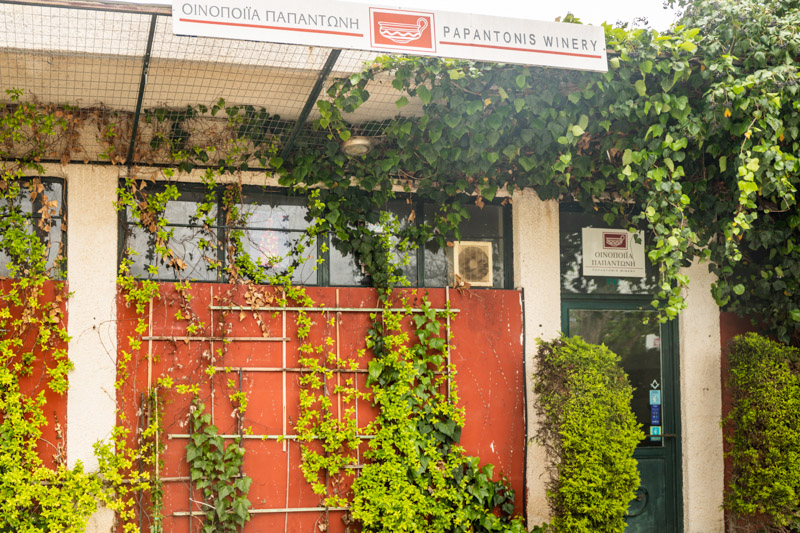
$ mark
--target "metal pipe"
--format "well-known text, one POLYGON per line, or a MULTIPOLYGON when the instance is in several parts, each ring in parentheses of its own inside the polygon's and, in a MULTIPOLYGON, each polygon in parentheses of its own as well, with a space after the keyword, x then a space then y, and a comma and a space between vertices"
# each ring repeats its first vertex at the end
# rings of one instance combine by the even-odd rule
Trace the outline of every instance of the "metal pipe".
POLYGON ((149 336, 144 340, 148 340, 148 354, 147 358, 148 368, 148 382, 147 380, 148 393, 152 387, 152 368, 153 364, 152 349, 153 315, 153 301, 152 296, 149 300, 148 313, 149 317, 148 330, 149 336))
POLYGON ((152 14, 145 54, 143 58, 143 62, 136 107, 133 119, 130 143, 126 161, 129 168, 133 165, 133 158, 135 151, 136 138, 138 131, 138 125, 142 107, 144 94, 149 68, 156 24, 158 15, 152 14))
POLYGON ((191 341, 214 342, 218 341, 239 342, 281 342, 291 340, 286 337, 229 337, 207 336, 147 336, 142 338, 143 340, 152 341, 184 342, 191 341))
POLYGON ((323 67, 320 71, 314 86, 313 87, 296 122, 294 127, 285 143, 280 155, 282 159, 286 159, 290 153, 296 139, 299 133, 304 126, 307 119, 311 111, 316 103, 323 88, 325 81, 335 65, 341 53, 341 49, 332 49, 323 67))
MULTIPOLYGON (((271 514, 288 513, 311 512, 322 512, 327 509, 324 507, 307 507, 303 508, 294 508, 272 509, 251 509, 247 512, 251 514, 271 514)), ((182 512, 178 511, 171 514, 174 517, 190 517, 194 515, 190 512, 182 512)), ((349 510, 349 507, 328 507, 328 511, 345 511, 349 510)))
MULTIPOLYGON (((447 367, 446 371, 447 377, 447 398, 450 399, 451 395, 451 349, 450 340, 451 322, 450 313, 446 313, 446 339, 447 361, 447 367)), ((445 288, 446 303, 448 306, 450 302, 449 291, 449 286, 445 288)))
MULTIPOLYGON (((267 434, 263 435, 251 434, 245 434, 241 436, 242 440, 298 440, 298 435, 271 435, 267 434)), ((179 439, 183 440, 191 438, 191 434, 167 434, 168 439, 179 439)), ((219 436, 225 439, 236 439, 240 438, 239 434, 219 434, 219 436)), ((357 435, 356 438, 367 440, 376 438, 374 435, 357 435)), ((319 439, 319 436, 314 436, 313 439, 319 439)))
POLYGON ((114 12, 148 15, 160 15, 171 16, 171 7, 158 6, 154 4, 146 5, 120 4, 112 2, 89 1, 89 0, 80 1, 60 0, 35 0, 15 1, 4 1, 0 3, 13 5, 43 7, 63 9, 89 11, 114 12))
MULTIPOLYGON (((287 353, 287 340, 282 343, 282 431, 285 436, 287 433, 287 353)), ((287 316, 285 310, 282 314, 282 334, 284 338, 287 338, 287 316)), ((282 442, 282 449, 285 453, 287 450, 287 442, 282 442)))
MULTIPOLYGON (((306 368, 278 367, 214 367, 215 371, 222 372, 236 372, 240 371, 251 372, 287 372, 310 373, 314 371, 306 368)), ((333 373, 368 373, 368 369, 326 369, 333 373)))
MULTIPOLYGON (((210 309, 217 311, 264 311, 281 312, 285 311, 292 312, 302 311, 311 312, 360 312, 364 313, 379 312, 403 312, 420 313, 430 311, 431 309, 409 308, 411 309, 401 308, 385 308, 381 307, 371 308, 328 307, 255 307, 233 306, 211 306, 210 309)), ((457 313, 461 311, 460 309, 448 309, 440 308, 431 310, 438 312, 446 312, 457 313)))

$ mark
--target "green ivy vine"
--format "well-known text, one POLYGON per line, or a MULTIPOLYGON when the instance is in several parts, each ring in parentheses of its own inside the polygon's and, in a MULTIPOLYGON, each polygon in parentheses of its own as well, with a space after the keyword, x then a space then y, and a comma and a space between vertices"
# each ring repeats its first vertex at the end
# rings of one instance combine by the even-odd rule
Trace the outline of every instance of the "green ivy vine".
POLYGON ((598 74, 545 68, 414 57, 382 57, 362 71, 334 83, 318 107, 321 116, 316 125, 328 133, 328 144, 312 152, 299 152, 285 164, 284 185, 325 188, 326 210, 320 214, 337 234, 375 212, 398 182, 414 189, 417 195, 443 207, 428 230, 415 228, 417 243, 433 237, 440 241, 464 219, 463 202, 491 200, 500 192, 532 187, 542 199, 567 198, 580 202, 587 210, 603 212, 608 222, 648 232, 648 257, 660 274, 659 289, 653 302, 665 320, 674 317, 685 307, 684 292, 689 280, 680 270, 696 258, 705 259, 718 278, 712 293, 720 305, 741 314, 755 315, 778 338, 797 341, 800 324, 798 301, 800 261, 796 191, 800 176, 796 155, 800 149, 800 109, 798 105, 798 1, 782 0, 768 3, 703 0, 689 4, 682 20, 668 32, 605 27, 610 71, 598 74), (337 147, 356 130, 346 117, 369 99, 369 84, 385 73, 391 77, 401 108, 413 97, 423 104, 422 117, 400 117, 383 124, 380 144, 366 156, 348 159, 337 147))
MULTIPOLYGON (((0 531, 83 531, 99 501, 125 515, 133 504, 129 494, 141 489, 146 478, 132 472, 135 453, 123 446, 99 443, 94 447, 100 466, 97 472, 86 472, 79 461, 72 469, 66 466, 63 442, 51 443, 55 449, 53 466, 46 464, 37 447, 42 440, 44 425, 61 423, 44 414, 49 411, 46 388, 60 396, 68 390, 68 373, 73 367, 65 348, 69 338, 63 322, 65 304, 68 298, 63 282, 57 281, 61 271, 60 260, 49 268, 50 244, 44 237, 49 234, 56 202, 47 198, 40 179, 45 170, 40 163, 54 141, 70 127, 62 111, 41 109, 35 104, 21 101, 22 91, 8 91, 11 101, 0 113, 0 249, 8 258, 9 280, 4 280, 0 292, 0 404, 0 531), (42 206, 38 222, 21 207, 22 190, 32 200, 39 199, 42 206), (42 369, 41 385, 33 390, 23 389, 21 383, 32 376, 34 369, 42 369), (47 284, 53 285, 52 295, 48 295, 47 284)), ((121 445, 124 440, 119 432, 113 436, 121 445)), ((59 441, 63 432, 60 427, 55 430, 59 441)))
MULTIPOLYGON (((422 313, 388 311, 393 305, 410 306, 395 289, 403 286, 403 253, 434 240, 443 247, 469 215, 465 207, 531 187, 544 199, 575 199, 588 210, 603 212, 608 222, 648 231, 648 256, 661 275, 653 303, 667 320, 683 310, 688 279, 681 270, 696 258, 705 258, 718 278, 712 293, 720 305, 743 314, 754 314, 776 337, 796 343, 800 334, 800 216, 797 211, 800 140, 798 0, 697 1, 688 6, 682 22, 667 33, 606 27, 609 72, 597 73, 414 57, 383 57, 333 86, 317 104, 321 116, 316 125, 326 136, 321 145, 299 147, 286 162, 277 155, 280 119, 259 108, 218 103, 175 110, 149 109, 144 118, 156 132, 149 147, 153 161, 163 156, 175 165, 162 174, 169 183, 159 194, 147 190, 147 180, 131 178, 120 188, 119 205, 156 239, 156 261, 181 274, 187 263, 170 245, 174 237, 163 215, 166 203, 179 197, 173 184, 186 172, 199 171, 209 194, 195 216, 206 221, 211 214, 211 191, 224 185, 228 249, 220 251, 212 238, 201 241, 210 258, 226 257, 224 276, 233 284, 273 283, 283 288, 283 301, 314 305, 301 289, 290 285, 292 267, 281 278, 243 253, 240 172, 257 165, 278 176, 281 184, 309 198, 309 217, 316 220, 308 238, 328 232, 341 253, 357 256, 379 293, 384 312, 376 314, 367 338, 370 390, 358 392, 348 382, 339 390, 348 404, 369 397, 382 411, 370 428, 356 428, 349 412, 334 420, 322 383, 336 372, 357 365, 358 355, 333 356, 328 348, 307 343, 313 322, 302 312, 298 320, 304 368, 301 418, 296 429, 303 445, 304 473, 326 506, 347 505, 365 530, 428 531, 523 531, 520 519, 512 517, 513 493, 457 444, 464 421, 454 389, 444 395, 443 378, 456 372, 445 364, 448 341, 440 326, 441 316, 418 294, 422 313), (366 157, 345 157, 338 144, 358 130, 346 117, 369 99, 368 84, 387 72, 398 95, 398 108, 417 98, 424 105, 421 117, 400 117, 374 126, 382 141, 366 157), (401 228, 382 213, 399 186, 438 207, 431 220, 401 228), (352 474, 352 449, 365 435, 370 437, 369 462, 353 484, 352 498, 321 479, 352 474), (209 139, 195 138, 195 129, 209 115, 222 117, 221 126, 209 139)), ((76 124, 64 110, 23 103, 17 90, 0 115, 0 193, 4 199, 0 246, 12 259, 13 281, 3 284, 0 328, 13 332, 0 342, 1 527, 10 530, 81 530, 99 500, 118 512, 126 530, 135 532, 135 494, 150 492, 153 532, 161 527, 158 471, 161 433, 158 403, 174 386, 166 375, 148 393, 149 422, 135 434, 124 412, 110 442, 97 444, 100 472, 44 466, 33 447, 45 421, 41 394, 20 400, 19 381, 38 357, 49 357, 48 387, 63 394, 70 366, 59 311, 62 300, 48 303, 42 297, 45 249, 29 218, 13 205, 23 177, 40 174, 57 138, 74 148, 76 124), (22 330, 34 331, 35 349, 18 344, 22 330)), ((199 440, 190 446, 198 487, 215 510, 205 525, 232 530, 247 521, 247 478, 241 476, 242 443, 223 446, 198 403, 190 417, 199 440)), ((122 395, 130 361, 143 357, 141 339, 147 329, 146 306, 160 295, 158 284, 133 279, 130 258, 122 261, 118 283, 125 301, 137 310, 136 336, 120 349, 117 385, 122 395)), ((118 162, 111 119, 99 134, 112 162, 118 162)), ((205 328, 184 306, 179 316, 192 336, 205 328)), ((191 285, 183 279, 178 294, 185 304, 191 297, 191 285)), ((181 384, 174 392, 192 394, 198 389, 181 384)), ((223 268, 219 259, 211 259, 210 268, 223 268)), ((308 240, 293 251, 300 258, 308 240)))
POLYGON ((190 417, 191 438, 186 448, 186 456, 190 469, 191 481, 203 496, 202 506, 205 517, 201 531, 205 533, 237 533, 250 518, 249 510, 250 504, 247 496, 252 479, 241 472, 245 451, 240 439, 225 446, 224 439, 217 432, 217 428, 211 424, 211 415, 205 412, 205 406, 196 399, 192 405, 190 417))

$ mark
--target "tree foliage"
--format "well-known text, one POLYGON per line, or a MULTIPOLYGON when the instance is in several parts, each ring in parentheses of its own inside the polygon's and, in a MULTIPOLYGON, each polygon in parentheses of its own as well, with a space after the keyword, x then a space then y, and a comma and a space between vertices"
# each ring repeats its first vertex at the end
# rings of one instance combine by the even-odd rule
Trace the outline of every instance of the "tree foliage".
POLYGON ((534 188, 542 198, 573 198, 592 210, 602 210, 608 220, 650 233, 648 255, 662 277, 654 303, 670 319, 685 307, 683 290, 689 282, 680 269, 699 256, 710 260, 710 267, 719 277, 712 291, 719 304, 742 314, 758 313, 780 339, 797 339, 800 331, 800 244, 796 194, 800 173, 796 156, 800 147, 800 107, 797 102, 800 5, 797 0, 779 0, 771 3, 700 0, 689 7, 681 23, 663 34, 648 30, 605 27, 610 69, 605 73, 578 72, 546 68, 410 57, 381 57, 362 72, 336 82, 318 105, 321 117, 316 125, 328 131, 328 143, 322 150, 300 151, 284 168, 283 184, 303 187, 325 186, 322 215, 334 232, 345 234, 374 217, 398 180, 441 207, 429 231, 415 227, 412 240, 441 239, 464 218, 464 202, 493 200, 501 189, 534 188), (398 117, 381 125, 381 144, 365 157, 347 158, 337 145, 359 131, 346 118, 369 98, 368 84, 388 77, 398 92, 398 108, 415 98, 424 105, 422 117, 398 117))

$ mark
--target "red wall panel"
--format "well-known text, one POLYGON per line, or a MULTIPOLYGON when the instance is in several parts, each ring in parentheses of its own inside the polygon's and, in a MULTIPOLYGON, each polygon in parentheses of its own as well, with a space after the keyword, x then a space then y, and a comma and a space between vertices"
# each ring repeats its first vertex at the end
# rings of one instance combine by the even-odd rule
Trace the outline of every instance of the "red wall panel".
MULTIPOLYGON (((56 366, 50 352, 44 353, 39 349, 34 349, 39 330, 34 327, 27 327, 20 332, 11 330, 4 332, 0 331, 0 336, 5 339, 13 335, 20 335, 22 346, 14 351, 21 353, 33 350, 34 360, 30 367, 31 375, 20 377, 20 392, 27 396, 34 396, 44 391, 46 402, 43 411, 48 424, 42 428, 42 435, 37 444, 37 450, 46 467, 53 468, 58 458, 65 461, 67 426, 67 392, 62 395, 54 392, 48 386, 50 379, 47 373, 47 368, 56 366)), ((62 315, 61 327, 67 328, 67 312, 66 297, 67 291, 64 282, 51 282, 44 283, 39 301, 43 303, 58 302, 62 315)), ((11 288, 12 280, 0 280, 0 291, 5 292, 11 288)), ((67 350, 67 342, 55 339, 53 345, 55 349, 67 350)), ((10 310, 13 317, 18 317, 22 311, 18 308, 11 307, 10 310)))
MULTIPOLYGON (((249 402, 243 423, 255 435, 245 440, 244 472, 253 479, 249 495, 254 513, 246 531, 309 531, 327 518, 324 511, 286 513, 273 510, 319 507, 320 503, 300 473, 300 446, 292 440, 278 442, 273 436, 293 433, 299 414, 299 372, 263 371, 278 368, 298 368, 298 347, 294 312, 283 313, 210 310, 210 306, 247 305, 255 299, 245 288, 206 284, 193 284, 189 303, 182 300, 172 284, 163 284, 161 300, 153 302, 152 323, 139 350, 129 365, 130 376, 118 397, 130 419, 136 418, 142 393, 160 376, 170 375, 180 384, 200 383, 200 397, 213 414, 214 423, 222 434, 235 434, 239 431, 228 394, 242 388, 249 402), (204 339, 184 342, 189 321, 176 319, 178 309, 184 317, 192 313, 198 328, 193 335, 204 339), (212 363, 224 368, 209 381, 203 372, 212 363), (149 349, 154 354, 151 366, 146 358, 149 349), (236 340, 223 344, 220 337, 236 340)), ((456 365, 459 400, 466 410, 466 422, 461 441, 467 452, 495 465, 495 477, 506 475, 517 494, 517 512, 522 512, 525 433, 521 295, 515 291, 480 290, 465 293, 449 292, 451 308, 460 310, 452 320, 452 362, 456 365)), ((165 531, 189 531, 189 518, 172 514, 189 511, 190 490, 184 452, 189 396, 170 392, 165 400, 163 421, 165 449, 161 474, 165 479, 165 531)), ((331 336, 342 357, 365 348, 365 334, 371 322, 368 311, 314 314, 311 339, 318 344, 331 336)), ((364 309, 377 306, 375 290, 362 288, 307 288, 317 306, 364 309)), ((120 347, 124 350, 136 324, 135 315, 120 296, 118 313, 120 347)), ((363 399, 357 405, 360 428, 373 419, 376 410, 363 399)), ((331 532, 344 531, 341 512, 328 512, 331 532)), ((445 289, 428 290, 433 307, 445 306, 445 289)), ((365 390, 366 373, 341 373, 341 381, 354 376, 361 390, 365 390)), ((267 300, 274 296, 274 287, 258 287, 260 299, 267 300)), ((360 370, 367 370, 369 355, 358 362, 360 370)), ((339 403, 334 399, 333 410, 335 416, 339 403)))

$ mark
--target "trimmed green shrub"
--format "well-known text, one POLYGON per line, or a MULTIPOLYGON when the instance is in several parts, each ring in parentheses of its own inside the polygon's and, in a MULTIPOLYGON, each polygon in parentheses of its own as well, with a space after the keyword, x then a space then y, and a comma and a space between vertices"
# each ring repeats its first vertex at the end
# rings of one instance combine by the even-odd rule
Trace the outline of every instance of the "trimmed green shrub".
POLYGON ((728 453, 732 464, 732 475, 725 494, 725 507, 731 511, 733 522, 769 519, 772 527, 780 531, 800 530, 800 393, 800 350, 772 341, 753 333, 733 338, 729 345, 730 376, 729 383, 732 394, 732 409, 725 420, 732 430, 727 439, 732 447, 728 453))
POLYGON ((639 473, 632 453, 644 435, 631 409, 632 387, 619 364, 619 357, 604 346, 591 345, 576 336, 548 342, 539 342, 534 387, 540 426, 534 439, 546 448, 549 456, 551 477, 548 488, 548 499, 553 516, 548 531, 576 533, 624 532, 627 507, 639 485, 639 473))

